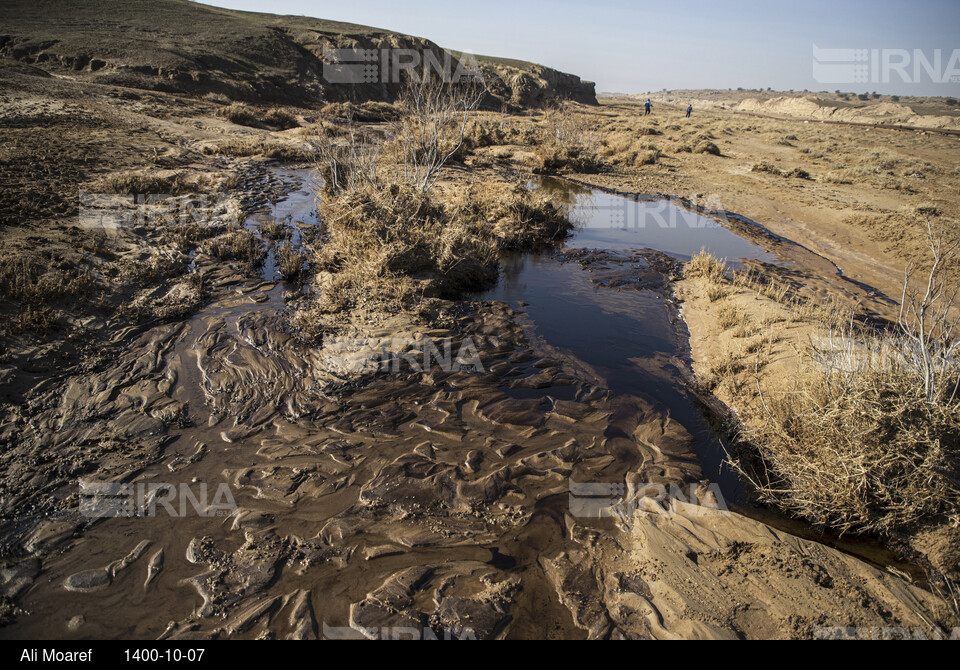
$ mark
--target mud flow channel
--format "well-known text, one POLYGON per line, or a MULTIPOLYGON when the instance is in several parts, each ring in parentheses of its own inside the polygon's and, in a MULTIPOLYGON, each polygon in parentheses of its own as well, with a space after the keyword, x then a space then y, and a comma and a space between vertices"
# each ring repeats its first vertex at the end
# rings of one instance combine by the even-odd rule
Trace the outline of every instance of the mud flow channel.
MULTIPOLYGON (((566 204, 578 228, 560 251, 506 258, 500 284, 466 305, 445 337, 457 360, 425 370, 392 364, 359 380, 360 363, 384 349, 378 341, 319 347, 302 344, 284 328, 283 309, 299 290, 278 280, 272 250, 259 282, 238 281, 230 294, 184 322, 161 324, 145 332, 108 366, 52 389, 28 445, 70 460, 94 453, 96 470, 61 487, 77 494, 76 507, 18 527, 16 558, 4 572, 5 588, 26 613, 0 631, 4 637, 111 638, 302 638, 422 636, 490 638, 650 636, 650 616, 620 621, 611 596, 656 600, 638 574, 630 569, 622 500, 650 485, 680 492, 692 506, 737 503, 745 496, 738 482, 722 465, 722 449, 678 372, 689 339, 669 291, 670 274, 702 247, 729 260, 774 258, 713 221, 662 202, 637 202, 546 179, 538 185, 566 204), (90 498, 116 498, 114 508, 90 507, 90 498)), ((287 173, 280 176, 301 183, 269 212, 292 228, 292 241, 317 222, 309 173, 287 173)), ((430 334, 411 333, 412 348, 430 334)), ((260 215, 247 221, 254 230, 266 219, 260 215)))

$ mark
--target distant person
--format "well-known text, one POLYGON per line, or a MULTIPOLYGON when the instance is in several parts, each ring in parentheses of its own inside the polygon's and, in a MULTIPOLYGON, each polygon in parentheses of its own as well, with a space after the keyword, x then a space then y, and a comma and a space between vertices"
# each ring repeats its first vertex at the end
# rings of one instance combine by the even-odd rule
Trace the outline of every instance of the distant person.
POLYGON ((644 107, 645 109, 644 114, 645 116, 651 114, 652 110, 652 103, 649 99, 644 103, 644 107))
POLYGON ((689 104, 686 110, 686 118, 690 118, 693 110, 692 104, 689 104))

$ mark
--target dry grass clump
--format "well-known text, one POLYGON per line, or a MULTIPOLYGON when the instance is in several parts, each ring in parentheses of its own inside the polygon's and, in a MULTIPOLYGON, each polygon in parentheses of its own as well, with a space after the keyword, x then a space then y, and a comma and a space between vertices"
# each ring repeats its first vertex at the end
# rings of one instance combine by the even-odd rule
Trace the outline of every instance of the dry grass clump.
POLYGON ((292 145, 287 143, 273 142, 258 140, 233 139, 214 145, 203 146, 202 152, 207 155, 223 155, 237 157, 263 156, 269 159, 288 162, 309 162, 314 160, 317 154, 314 148, 308 145, 292 145))
POLYGON ((788 178, 794 178, 807 180, 811 180, 811 175, 805 170, 801 168, 794 168, 790 170, 782 170, 764 160, 751 166, 751 172, 760 173, 768 173, 779 177, 788 178))
POLYGON ((722 300, 729 296, 729 291, 724 286, 718 285, 712 285, 707 288, 707 297, 709 302, 712 303, 722 300))
POLYGON ((174 173, 166 175, 149 175, 133 173, 125 173, 107 176, 98 184, 98 190, 103 193, 126 194, 149 194, 176 195, 195 192, 198 185, 188 183, 180 173, 174 173))
POLYGON ((347 125, 337 122, 332 122, 326 119, 322 119, 301 128, 297 132, 298 135, 306 137, 315 137, 319 136, 328 137, 339 137, 349 135, 351 129, 347 125))
POLYGON ((0 297, 5 300, 35 307, 42 305, 73 300, 87 295, 93 289, 93 281, 88 271, 79 268, 67 262, 55 262, 37 255, 4 250, 4 263, 0 264, 0 297))
POLYGON ((276 255, 277 259, 277 268, 284 280, 292 282, 298 280, 302 277, 308 256, 306 252, 293 246, 289 241, 285 241, 277 251, 276 255))
POLYGON ((295 317, 295 324, 311 337, 338 326, 332 316, 344 311, 367 310, 381 314, 417 313, 425 297, 453 298, 492 286, 498 275, 500 250, 506 248, 528 248, 562 238, 572 226, 557 205, 535 195, 522 185, 481 184, 441 202, 437 196, 408 185, 393 184, 388 186, 365 186, 325 195, 321 203, 322 237, 309 258, 319 295, 295 317))
POLYGON ((537 174, 555 174, 564 172, 586 174, 594 174, 600 172, 603 166, 602 160, 595 154, 584 147, 574 146, 545 145, 537 148, 536 153, 536 162, 532 171, 537 174))
POLYGON ((317 296, 296 314, 294 324, 310 337, 341 327, 333 316, 350 310, 381 317, 400 312, 419 314, 425 298, 452 298, 493 285, 498 275, 500 249, 523 248, 561 238, 570 227, 560 208, 521 185, 481 184, 457 194, 435 195, 434 186, 448 162, 464 157, 471 148, 511 138, 510 128, 481 123, 471 119, 483 92, 474 86, 452 87, 439 82, 409 84, 398 107, 403 116, 391 125, 392 134, 385 148, 381 136, 355 128, 337 138, 320 136, 315 141, 318 170, 325 180, 319 210, 322 221, 321 235, 313 246, 309 264, 314 272, 317 296))
POLYGON ((360 104, 349 102, 329 103, 323 106, 320 111, 324 116, 352 122, 359 122, 363 123, 391 121, 397 120, 401 115, 401 110, 397 105, 385 102, 368 101, 360 104))
POLYGON ((700 383, 706 391, 713 392, 726 384, 736 390, 738 376, 747 369, 742 356, 737 352, 728 351, 712 360, 708 370, 700 379, 700 383))
POLYGON ((719 284, 726 282, 726 262, 715 257, 703 248, 684 266, 684 275, 688 278, 699 278, 711 283, 719 284))
POLYGON ((485 183, 473 186, 454 201, 461 215, 482 223, 498 243, 499 248, 509 250, 528 250, 556 244, 568 235, 573 226, 561 208, 547 195, 532 191, 523 184, 485 183))
POLYGON ((289 236, 290 232, 288 225, 289 219, 280 219, 272 218, 258 225, 262 237, 272 241, 276 241, 289 236))
MULTIPOLYGON (((760 325, 748 321, 745 315, 741 315, 741 320, 735 324, 735 329, 732 334, 734 338, 743 339, 751 338, 761 333, 760 325)), ((744 353, 752 353, 751 351, 747 351, 744 353)))
POLYGON ((792 178, 806 180, 810 180, 811 176, 809 172, 801 168, 794 168, 790 170, 783 172, 782 176, 786 178, 792 178))
POLYGON ((721 329, 725 330, 742 325, 745 316, 741 310, 734 305, 725 305, 719 309, 717 316, 717 322, 721 329))
POLYGON ((168 254, 154 252, 145 258, 125 260, 120 266, 120 275, 123 279, 141 287, 147 287, 155 285, 175 276, 183 274, 186 270, 186 265, 183 261, 168 254))
POLYGON ((234 103, 216 110, 217 115, 235 124, 258 128, 267 127, 279 130, 285 130, 299 126, 296 117, 285 109, 275 107, 266 110, 242 103, 234 103))
POLYGON ((260 127, 260 119, 256 109, 243 103, 233 103, 217 110, 216 114, 221 117, 226 119, 235 124, 256 127, 260 127))
POLYGON ((335 315, 349 311, 374 312, 380 315, 407 313, 417 314, 425 296, 456 296, 465 291, 479 290, 495 282, 499 265, 496 243, 488 229, 438 202, 431 194, 412 187, 394 184, 387 187, 368 187, 342 191, 325 197, 320 206, 323 223, 322 238, 310 257, 318 296, 295 314, 294 323, 306 336, 314 337, 339 327, 335 315))
POLYGON ((707 154, 717 156, 722 156, 722 152, 716 144, 706 140, 704 140, 699 142, 693 147, 692 152, 698 154, 707 154))
POLYGON ((352 278, 345 286, 355 291, 364 288, 372 294, 378 291, 379 280, 397 276, 408 277, 424 284, 423 289, 441 295, 457 295, 465 291, 480 290, 495 280, 498 267, 497 247, 492 235, 471 218, 438 202, 428 194, 407 186, 393 185, 387 188, 350 191, 322 203, 324 243, 313 253, 312 262, 316 271, 352 278))
POLYGON ((590 174, 600 172, 603 167, 603 161, 597 153, 597 143, 592 125, 570 104, 563 104, 547 111, 544 116, 544 139, 535 151, 536 160, 532 170, 538 174, 545 174, 567 172, 590 174))
POLYGON ((655 145, 647 141, 637 139, 636 133, 613 132, 606 135, 599 143, 599 155, 611 159, 614 164, 624 164, 637 167, 656 164, 663 155, 660 149, 655 145))
POLYGON ((820 176, 819 180, 825 183, 829 183, 839 185, 851 185, 855 183, 853 178, 846 171, 840 170, 834 170, 820 176))
POLYGON ((242 228, 237 228, 202 242, 199 246, 199 250, 223 261, 241 261, 253 268, 259 267, 263 262, 266 256, 266 252, 260 240, 251 232, 242 228))
POLYGON ((58 323, 60 311, 55 306, 73 307, 80 301, 89 299, 97 287, 89 271, 64 260, 33 253, 2 249, 4 263, 0 265, 0 302, 12 304, 17 314, 0 326, 0 332, 15 335, 31 332, 43 336, 58 323))
POLYGON ((284 144, 268 144, 261 153, 265 158, 285 162, 296 162, 300 163, 313 161, 316 157, 316 153, 311 147, 307 146, 284 144))
POLYGON ((202 225, 194 221, 179 222, 160 231, 159 240, 171 243, 181 251, 189 251, 196 248, 198 244, 204 240, 224 232, 226 226, 218 225, 202 225))
POLYGON ((520 125, 502 117, 499 121, 481 120, 475 120, 468 125, 465 131, 463 140, 466 150, 471 151, 481 148, 493 146, 516 145, 535 146, 541 142, 541 137, 532 124, 520 125))
POLYGON ((279 108, 270 108, 263 116, 263 123, 269 127, 280 130, 284 130, 299 127, 296 116, 286 110, 279 108))
POLYGON ((17 316, 4 324, 3 331, 10 335, 17 335, 31 332, 43 338, 57 323, 58 315, 56 311, 44 306, 26 304, 20 306, 17 316))

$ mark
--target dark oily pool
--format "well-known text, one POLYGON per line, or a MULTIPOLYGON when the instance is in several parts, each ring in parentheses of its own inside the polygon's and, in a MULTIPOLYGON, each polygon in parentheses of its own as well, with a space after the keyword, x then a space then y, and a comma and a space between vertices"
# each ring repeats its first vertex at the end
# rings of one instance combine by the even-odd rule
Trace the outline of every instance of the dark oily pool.
POLYGON ((635 277, 651 274, 650 262, 638 253, 640 249, 652 249, 686 261, 702 248, 735 262, 740 259, 775 260, 775 256, 708 219, 663 201, 643 203, 585 188, 556 179, 544 178, 534 184, 564 206, 577 228, 564 245, 564 253, 593 249, 605 252, 591 255, 574 254, 580 262, 568 262, 563 254, 514 254, 504 259, 502 276, 496 287, 480 295, 481 299, 507 302, 525 314, 525 329, 536 347, 596 375, 614 393, 642 398, 685 428, 694 437, 696 450, 708 479, 719 484, 728 503, 746 502, 744 486, 724 463, 726 453, 682 381, 676 358, 687 349, 688 333, 663 283, 648 290, 614 290, 607 284, 612 276, 614 286, 645 287, 635 277))

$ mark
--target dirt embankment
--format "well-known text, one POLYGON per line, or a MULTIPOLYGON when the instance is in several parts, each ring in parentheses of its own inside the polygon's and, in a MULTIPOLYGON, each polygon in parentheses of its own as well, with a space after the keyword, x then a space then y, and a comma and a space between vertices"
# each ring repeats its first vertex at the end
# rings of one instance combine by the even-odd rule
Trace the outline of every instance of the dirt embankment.
POLYGON ((799 98, 781 97, 763 101, 754 99, 743 100, 732 109, 736 111, 783 116, 795 118, 847 123, 900 125, 921 128, 960 130, 960 116, 935 116, 918 114, 908 106, 900 103, 886 102, 860 107, 839 107, 826 105, 813 98, 799 98))
POLYGON ((648 98, 658 105, 684 110, 688 104, 701 111, 739 113, 780 118, 845 124, 872 125, 947 131, 955 134, 960 128, 960 108, 955 98, 932 98, 874 95, 855 95, 838 91, 834 93, 791 93, 742 89, 735 91, 711 90, 667 91, 631 96, 617 95, 603 96, 607 101, 628 101, 632 104, 642 103, 648 98))
POLYGON ((37 2, 7 2, 0 10, 3 33, 0 37, 0 55, 27 65, 95 83, 252 102, 306 105, 327 102, 394 101, 400 93, 397 68, 413 59, 430 62, 456 78, 478 66, 490 80, 487 106, 498 109, 504 104, 520 107, 537 106, 565 98, 596 105, 592 86, 575 76, 530 63, 486 58, 478 60, 442 48, 428 40, 377 28, 311 18, 233 11, 180 0, 135 1, 99 0, 95 2, 44 0, 37 2))

